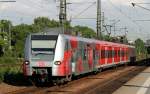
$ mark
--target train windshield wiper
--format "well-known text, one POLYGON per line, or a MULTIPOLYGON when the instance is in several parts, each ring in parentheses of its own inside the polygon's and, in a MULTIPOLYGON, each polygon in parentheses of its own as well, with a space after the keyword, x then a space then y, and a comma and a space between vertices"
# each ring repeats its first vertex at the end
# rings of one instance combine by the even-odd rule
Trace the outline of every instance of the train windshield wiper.
POLYGON ((52 55, 54 53, 52 52, 35 52, 32 54, 37 55, 41 54, 46 55, 52 55))

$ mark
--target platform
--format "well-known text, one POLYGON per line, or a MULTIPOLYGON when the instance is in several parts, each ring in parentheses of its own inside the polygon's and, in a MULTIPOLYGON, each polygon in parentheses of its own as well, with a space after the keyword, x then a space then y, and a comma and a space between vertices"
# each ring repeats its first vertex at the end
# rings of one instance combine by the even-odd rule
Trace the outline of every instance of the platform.
POLYGON ((112 94, 150 94, 150 67, 149 67, 143 71, 138 75, 136 76, 132 79, 126 83, 112 94))

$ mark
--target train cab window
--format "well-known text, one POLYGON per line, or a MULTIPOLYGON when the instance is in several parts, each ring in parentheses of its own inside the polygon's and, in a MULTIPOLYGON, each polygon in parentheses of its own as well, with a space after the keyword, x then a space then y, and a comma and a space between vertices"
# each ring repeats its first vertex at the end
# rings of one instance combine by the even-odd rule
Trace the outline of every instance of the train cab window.
POLYGON ((31 50, 32 48, 32 53, 37 53, 38 52, 43 53, 47 53, 54 54, 56 41, 54 40, 49 40, 51 41, 47 40, 42 41, 44 40, 32 40, 32 46, 31 50))
POLYGON ((31 47, 32 53, 40 53, 38 52, 43 53, 54 54, 55 49, 56 45, 57 39, 58 36, 54 36, 50 35, 52 36, 48 35, 32 35, 31 38, 31 47))

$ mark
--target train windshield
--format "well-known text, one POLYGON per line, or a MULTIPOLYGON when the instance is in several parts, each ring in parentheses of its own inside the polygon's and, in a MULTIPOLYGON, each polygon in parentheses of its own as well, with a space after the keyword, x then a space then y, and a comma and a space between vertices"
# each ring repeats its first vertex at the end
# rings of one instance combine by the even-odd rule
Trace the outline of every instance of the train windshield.
POLYGON ((32 53, 39 54, 54 54, 56 44, 57 38, 57 36, 43 35, 35 35, 31 37, 32 40, 31 41, 32 53))

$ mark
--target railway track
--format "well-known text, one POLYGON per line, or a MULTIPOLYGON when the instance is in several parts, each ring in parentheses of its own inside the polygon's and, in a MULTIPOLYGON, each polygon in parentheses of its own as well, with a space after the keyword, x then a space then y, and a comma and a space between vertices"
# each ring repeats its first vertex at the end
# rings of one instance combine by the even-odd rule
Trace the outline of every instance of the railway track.
POLYGON ((141 66, 129 66, 125 67, 119 67, 116 69, 110 69, 97 74, 98 75, 92 75, 86 76, 82 78, 78 79, 61 86, 57 86, 39 87, 32 87, 26 88, 12 92, 8 92, 7 94, 99 94, 96 92, 104 92, 100 94, 110 94, 115 90, 121 86, 123 84, 132 78, 146 68, 147 67, 141 66))

